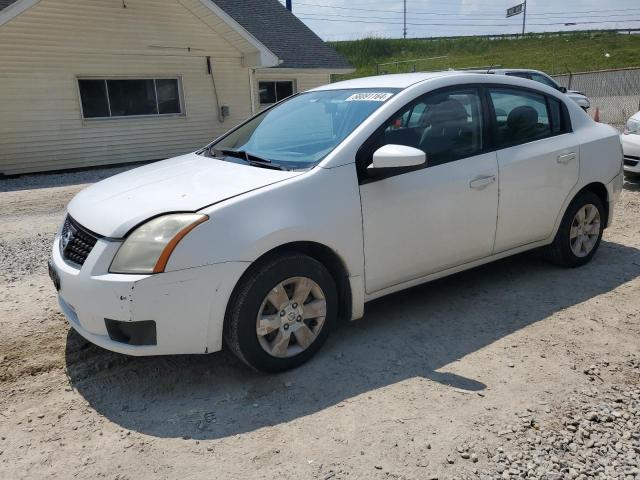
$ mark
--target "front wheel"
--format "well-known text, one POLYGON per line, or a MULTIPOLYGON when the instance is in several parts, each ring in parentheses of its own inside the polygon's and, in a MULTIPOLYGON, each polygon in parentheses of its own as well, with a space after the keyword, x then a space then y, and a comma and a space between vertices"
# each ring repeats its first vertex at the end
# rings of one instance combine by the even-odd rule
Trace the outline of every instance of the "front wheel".
POLYGON ((595 254, 600 244, 604 227, 605 212, 603 203, 597 195, 589 191, 585 191, 577 195, 569 206, 564 216, 553 243, 549 247, 549 253, 552 261, 559 265, 569 267, 577 267, 588 263, 595 254))
POLYGON ((337 296, 335 283, 330 273, 320 262, 306 255, 292 252, 277 255, 259 265, 254 266, 242 280, 232 295, 225 319, 224 337, 226 343, 240 359, 254 369, 269 372, 278 372, 297 367, 316 353, 325 341, 337 316, 337 296))

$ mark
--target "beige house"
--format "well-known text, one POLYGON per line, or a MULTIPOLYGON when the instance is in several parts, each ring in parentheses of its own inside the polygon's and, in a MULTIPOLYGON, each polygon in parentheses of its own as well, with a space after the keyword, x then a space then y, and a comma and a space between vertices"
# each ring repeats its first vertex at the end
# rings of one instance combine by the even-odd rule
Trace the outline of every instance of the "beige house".
POLYGON ((191 151, 205 144, 265 106, 294 93, 328 83, 332 74, 352 71, 351 66, 276 0, 0 0, 0 175, 160 159, 191 151))

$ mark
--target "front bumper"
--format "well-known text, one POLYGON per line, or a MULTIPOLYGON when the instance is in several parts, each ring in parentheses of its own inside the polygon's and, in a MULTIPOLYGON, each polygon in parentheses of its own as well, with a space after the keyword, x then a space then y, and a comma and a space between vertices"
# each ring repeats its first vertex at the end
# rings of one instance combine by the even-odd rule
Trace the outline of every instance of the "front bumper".
POLYGON ((624 171, 632 173, 636 173, 640 174, 640 134, 624 134, 620 136, 623 149, 624 159, 624 171))
POLYGON ((58 299, 61 309, 74 329, 89 341, 106 349, 129 355, 151 355, 205 353, 220 350, 222 345, 222 328, 227 302, 236 283, 249 264, 242 262, 229 262, 151 275, 126 275, 109 273, 107 268, 121 243, 99 239, 80 270, 65 262, 60 253, 58 236, 52 248, 52 265, 59 279, 58 299), (110 338, 105 319, 123 322, 154 321, 156 328, 156 345, 133 345, 110 338))

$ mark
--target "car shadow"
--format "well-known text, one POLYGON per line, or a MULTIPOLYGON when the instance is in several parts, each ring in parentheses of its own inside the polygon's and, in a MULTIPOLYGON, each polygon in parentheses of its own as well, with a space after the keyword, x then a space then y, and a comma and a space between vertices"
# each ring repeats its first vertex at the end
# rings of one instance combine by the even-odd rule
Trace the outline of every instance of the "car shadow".
POLYGON ((201 355, 136 358, 112 353, 89 344, 73 331, 68 334, 66 354, 67 373, 71 384, 97 412, 124 428, 155 436, 206 439, 220 438, 294 420, 338 404, 353 397, 408 379, 419 377, 460 389, 479 391, 492 386, 444 371, 447 365, 527 326, 545 319, 556 312, 617 288, 640 275, 640 250, 604 240, 598 254, 590 264, 578 269, 562 269, 546 263, 534 252, 507 259, 367 303, 365 319, 339 325, 316 357, 298 369, 278 375, 269 375, 252 372, 226 351, 206 356, 201 355))

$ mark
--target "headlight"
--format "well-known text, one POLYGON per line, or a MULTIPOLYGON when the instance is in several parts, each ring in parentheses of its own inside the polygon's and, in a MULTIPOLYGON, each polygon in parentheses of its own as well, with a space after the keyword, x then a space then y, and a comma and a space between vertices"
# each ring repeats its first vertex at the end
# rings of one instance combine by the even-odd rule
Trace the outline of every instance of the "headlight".
POLYGON ((195 227, 208 219, 207 215, 191 213, 180 213, 160 216, 145 223, 132 232, 120 247, 109 269, 110 273, 143 274, 158 273, 163 272, 171 254, 181 239, 195 227))
POLYGON ((632 118, 630 119, 629 119, 625 126, 624 134, 640 134, 640 119, 636 119, 632 118))

